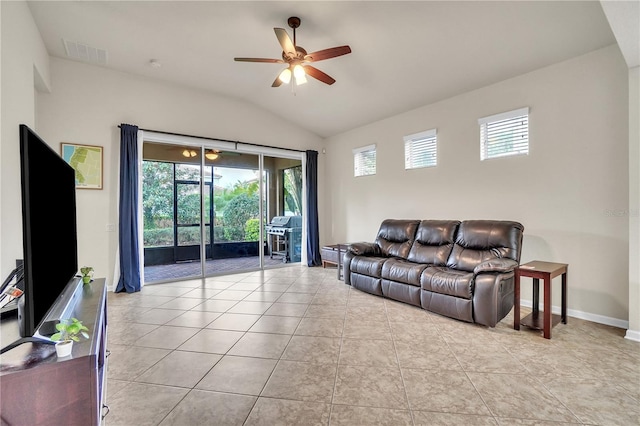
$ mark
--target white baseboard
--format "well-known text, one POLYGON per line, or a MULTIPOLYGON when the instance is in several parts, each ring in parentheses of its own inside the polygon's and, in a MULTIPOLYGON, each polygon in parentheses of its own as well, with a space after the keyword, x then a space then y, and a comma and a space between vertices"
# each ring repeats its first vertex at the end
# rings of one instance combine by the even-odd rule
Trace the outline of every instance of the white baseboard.
POLYGON ((626 333, 625 338, 626 339, 638 342, 640 342, 640 331, 636 331, 628 329, 627 329, 626 333))
MULTIPOLYGON (((567 316, 602 324, 624 329, 628 329, 629 324, 628 321, 596 314, 571 309, 567 309, 567 316)), ((532 301, 523 299, 521 302, 521 306, 532 308, 532 301)), ((561 314, 561 307, 552 305, 552 314, 561 314)), ((635 331, 631 331, 631 334, 640 342, 640 332, 635 331)), ((543 306, 541 303, 539 309, 543 311, 543 306)), ((629 335, 630 330, 627 330, 627 335, 629 335)), ((633 340, 633 338, 627 337, 633 340)))

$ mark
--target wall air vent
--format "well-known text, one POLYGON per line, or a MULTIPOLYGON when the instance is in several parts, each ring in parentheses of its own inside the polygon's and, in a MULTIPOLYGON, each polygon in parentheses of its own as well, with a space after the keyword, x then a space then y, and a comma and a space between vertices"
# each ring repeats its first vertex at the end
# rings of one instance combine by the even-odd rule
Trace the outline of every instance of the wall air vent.
POLYGON ((70 41, 62 39, 65 48, 66 54, 70 59, 101 65, 107 65, 107 50, 95 48, 82 43, 70 41))

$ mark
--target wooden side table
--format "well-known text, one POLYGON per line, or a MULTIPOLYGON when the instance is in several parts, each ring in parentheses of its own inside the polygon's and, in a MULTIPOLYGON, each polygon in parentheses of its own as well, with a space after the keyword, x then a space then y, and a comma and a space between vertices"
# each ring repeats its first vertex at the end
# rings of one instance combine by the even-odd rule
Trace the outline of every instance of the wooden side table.
POLYGON ((568 264, 539 261, 533 261, 519 266, 515 271, 514 306, 514 329, 519 330, 521 325, 526 326, 532 329, 543 330, 544 338, 551 339, 551 329, 561 321, 565 325, 567 322, 567 284, 568 264), (520 277, 529 277, 533 279, 533 294, 532 313, 528 315, 524 318, 520 319, 520 277), (562 274, 562 290, 561 315, 552 315, 551 290, 552 279, 562 274), (544 279, 544 312, 539 311, 539 280, 544 279))
POLYGON ((339 280, 343 280, 343 257, 349 245, 345 243, 341 243, 337 244, 325 246, 321 249, 322 265, 324 269, 327 264, 336 265, 337 269, 337 276, 339 280))

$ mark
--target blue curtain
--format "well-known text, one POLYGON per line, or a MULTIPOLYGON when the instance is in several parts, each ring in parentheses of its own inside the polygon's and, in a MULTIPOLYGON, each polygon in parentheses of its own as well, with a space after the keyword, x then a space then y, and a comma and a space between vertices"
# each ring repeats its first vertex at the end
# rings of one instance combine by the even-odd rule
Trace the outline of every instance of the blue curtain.
POLYGON ((306 188, 307 210, 307 262, 308 266, 318 266, 322 264, 321 260, 319 238, 318 211, 317 182, 317 161, 318 151, 306 150, 306 188))
POLYGON ((140 291, 141 287, 139 250, 137 213, 138 209, 138 143, 137 139, 138 127, 126 124, 121 124, 120 167, 119 227, 120 277, 115 292, 125 292, 130 293, 140 291))

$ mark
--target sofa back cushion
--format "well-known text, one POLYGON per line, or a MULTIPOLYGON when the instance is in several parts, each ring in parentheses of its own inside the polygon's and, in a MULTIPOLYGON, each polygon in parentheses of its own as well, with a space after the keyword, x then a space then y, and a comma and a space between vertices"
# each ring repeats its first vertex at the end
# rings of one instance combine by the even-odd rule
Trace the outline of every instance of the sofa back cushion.
POLYGON ((502 258, 509 258, 519 263, 524 229, 523 225, 517 222, 507 221, 481 220, 462 221, 459 226, 454 246, 447 262, 447 267, 472 272, 477 265, 486 260, 502 258))
POLYGON ((411 262, 443 266, 447 264, 447 261, 454 245, 456 234, 460 221, 454 220, 423 220, 419 224, 414 241, 407 258, 411 262))
POLYGON ((408 255, 415 237, 416 230, 420 222, 419 220, 407 220, 387 219, 382 222, 376 238, 376 243, 380 248, 383 256, 392 256, 406 259, 408 255))

